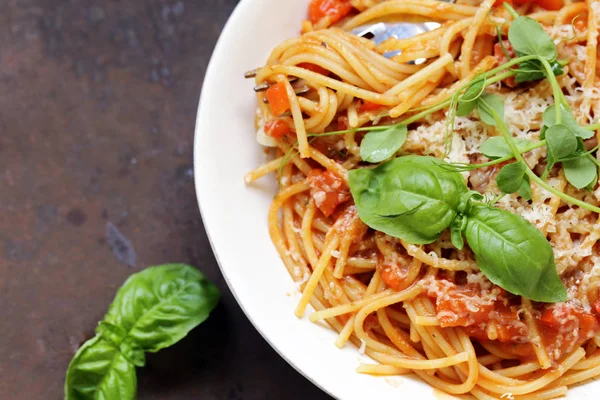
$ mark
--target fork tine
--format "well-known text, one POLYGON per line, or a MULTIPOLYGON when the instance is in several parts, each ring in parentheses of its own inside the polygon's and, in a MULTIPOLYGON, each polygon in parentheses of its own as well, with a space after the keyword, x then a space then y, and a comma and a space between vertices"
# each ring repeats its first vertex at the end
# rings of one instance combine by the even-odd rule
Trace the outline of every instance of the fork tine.
MULTIPOLYGON (((307 85, 303 85, 303 86, 294 89, 296 95, 300 96, 305 94, 309 92, 310 90, 310 89, 307 85)), ((267 98, 265 96, 263 99, 263 103, 268 104, 269 104, 269 102, 267 98)))
MULTIPOLYGON (((266 82, 263 83, 258 85, 257 84, 254 88, 255 93, 256 92, 260 92, 268 90, 274 83, 266 82)), ((299 78, 295 77, 291 77, 287 79, 291 83, 293 83, 299 80, 299 78)))
POLYGON ((244 73, 244 76, 246 79, 255 78, 258 72, 259 68, 255 68, 257 69, 250 70, 244 73))

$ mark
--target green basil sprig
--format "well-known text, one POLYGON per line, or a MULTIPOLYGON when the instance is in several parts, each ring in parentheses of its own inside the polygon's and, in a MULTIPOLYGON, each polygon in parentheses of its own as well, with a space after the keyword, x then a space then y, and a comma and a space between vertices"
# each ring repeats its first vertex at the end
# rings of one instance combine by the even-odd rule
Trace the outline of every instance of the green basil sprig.
POLYGON ((446 228, 451 228, 452 240, 457 248, 462 248, 464 234, 483 273, 494 283, 510 292, 538 301, 547 302, 566 301, 566 291, 557 273, 551 246, 542 233, 521 217, 475 201, 483 199, 480 194, 469 191, 460 173, 447 168, 444 162, 431 157, 411 155, 390 160, 372 169, 358 169, 349 172, 350 188, 361 220, 370 227, 413 244, 424 244, 434 242, 446 228))
POLYGON ((97 335, 82 346, 72 360, 67 371, 65 383, 65 400, 125 400, 134 399, 136 395, 136 381, 135 366, 145 366, 145 352, 156 352, 177 342, 187 335, 192 329, 204 321, 219 302, 219 292, 215 285, 206 279, 202 273, 191 266, 180 264, 171 264, 148 268, 131 276, 118 291, 103 321, 99 323, 96 331, 97 335))
POLYGON ((384 163, 373 169, 358 169, 349 171, 350 188, 356 203, 360 218, 368 225, 375 229, 415 244, 424 244, 434 242, 445 229, 449 227, 456 216, 461 195, 468 190, 461 175, 444 169, 435 158, 411 155, 397 158, 384 163))
POLYGON ((469 212, 465 234, 471 250, 475 253, 478 265, 487 278, 511 293, 520 295, 537 301, 548 302, 567 301, 567 296, 565 288, 556 271, 552 247, 541 232, 521 217, 512 213, 485 205, 474 205, 469 212))

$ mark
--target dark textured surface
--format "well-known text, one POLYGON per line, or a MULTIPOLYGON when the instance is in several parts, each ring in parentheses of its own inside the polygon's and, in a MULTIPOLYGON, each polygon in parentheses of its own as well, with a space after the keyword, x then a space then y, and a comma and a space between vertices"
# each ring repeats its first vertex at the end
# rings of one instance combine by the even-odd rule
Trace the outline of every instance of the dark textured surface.
POLYGON ((210 319, 176 347, 148 357, 148 366, 139 371, 139 399, 323 399, 324 395, 279 358, 248 322, 224 283, 209 246, 197 208, 193 185, 192 146, 197 100, 208 59, 223 24, 237 2, 233 0, 0 0, 0 229, 0 400, 61 399, 65 368, 80 343, 89 337, 125 277, 145 266, 171 262, 187 262, 198 266, 223 289, 223 301, 210 319))

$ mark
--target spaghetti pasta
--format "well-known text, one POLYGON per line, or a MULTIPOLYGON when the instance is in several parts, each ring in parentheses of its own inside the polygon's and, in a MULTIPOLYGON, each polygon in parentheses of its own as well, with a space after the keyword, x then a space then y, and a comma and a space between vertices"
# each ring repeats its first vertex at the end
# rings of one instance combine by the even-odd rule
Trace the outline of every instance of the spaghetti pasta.
MULTIPOLYGON (((268 215, 270 235, 292 278, 302 286, 302 296, 295 313, 302 318, 309 304, 316 310, 308 315, 311 322, 325 321, 338 332, 337 347, 352 343, 380 364, 360 364, 357 372, 375 375, 401 375, 413 373, 432 386, 447 393, 494 400, 508 393, 523 399, 549 399, 565 395, 569 386, 600 376, 600 217, 592 210, 574 205, 555 193, 599 207, 600 193, 596 180, 587 190, 572 186, 565 172, 556 168, 544 172, 547 148, 535 145, 523 153, 524 161, 538 175, 546 174, 548 189, 532 185, 530 202, 518 194, 502 195, 495 181, 502 165, 486 158, 479 147, 500 132, 473 114, 456 118, 450 111, 458 93, 486 72, 486 90, 500 96, 506 104, 505 120, 512 136, 528 143, 542 141, 545 110, 552 105, 556 89, 543 79, 518 85, 512 72, 496 67, 509 61, 511 49, 506 36, 514 16, 494 0, 460 0, 454 3, 425 0, 312 0, 309 20, 302 24, 302 36, 285 41, 274 49, 265 66, 256 71, 256 85, 285 85, 280 104, 287 104, 287 112, 276 116, 268 100, 278 93, 258 92, 257 126, 261 134, 271 137, 270 161, 245 176, 247 184, 272 172, 278 173, 279 189, 268 215), (567 289, 568 301, 559 303, 540 303, 509 293, 486 279, 469 247, 458 250, 447 233, 428 245, 413 244, 371 229, 360 218, 348 187, 349 171, 366 167, 360 151, 366 132, 381 130, 402 120, 407 126, 407 138, 399 154, 430 155, 464 167, 481 163, 484 167, 461 170, 469 189, 498 197, 496 206, 523 217, 537 228, 552 246, 557 271, 567 289), (395 19, 434 20, 442 24, 436 30, 406 39, 391 38, 380 44, 353 35, 350 30, 371 22, 395 19), (309 87, 308 93, 295 94, 300 84, 309 87), (387 58, 392 50, 401 54, 387 58), (412 62, 425 57, 426 63, 412 62)), ((577 122, 596 132, 596 136, 580 142, 593 155, 600 137, 600 66, 598 46, 600 0, 533 1, 511 0, 518 12, 540 22, 556 44, 559 60, 565 60, 556 81, 577 122)))

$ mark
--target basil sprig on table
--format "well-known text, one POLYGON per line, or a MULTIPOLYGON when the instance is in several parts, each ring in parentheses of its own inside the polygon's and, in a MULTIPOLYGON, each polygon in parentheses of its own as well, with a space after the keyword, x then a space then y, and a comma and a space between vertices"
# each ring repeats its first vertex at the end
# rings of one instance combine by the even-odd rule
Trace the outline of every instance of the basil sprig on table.
POLYGON ((520 216, 479 202, 481 195, 468 189, 460 173, 449 169, 444 162, 431 157, 411 155, 390 160, 372 169, 358 169, 349 172, 350 188, 361 220, 372 228, 412 244, 425 244, 435 242, 446 229, 451 228, 453 242, 457 248, 462 248, 463 233, 474 254, 481 271, 494 283, 512 293, 541 302, 567 301, 566 291, 557 273, 552 248, 542 233, 520 216))
POLYGON ((119 290, 104 319, 97 327, 95 337, 87 341, 78 351, 72 360, 67 371, 65 383, 65 400, 126 400, 135 399, 137 386, 135 367, 145 366, 145 353, 158 351, 176 343, 207 318, 219 301, 219 292, 215 285, 206 279, 203 274, 191 266, 180 264, 170 264, 161 266, 148 268, 131 276, 119 290))

